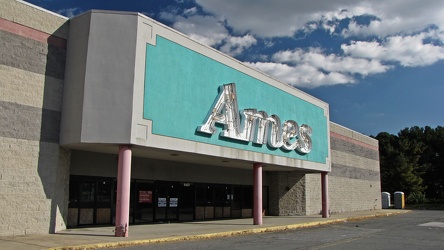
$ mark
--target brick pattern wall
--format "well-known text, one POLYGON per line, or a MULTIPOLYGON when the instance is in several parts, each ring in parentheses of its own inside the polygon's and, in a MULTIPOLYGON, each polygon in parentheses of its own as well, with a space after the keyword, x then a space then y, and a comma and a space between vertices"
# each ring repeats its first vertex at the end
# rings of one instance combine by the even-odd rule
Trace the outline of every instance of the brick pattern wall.
MULTIPOLYGON (((330 213, 335 213, 364 210, 381 209, 381 200, 380 171, 378 141, 333 123, 331 123, 331 148, 332 172, 328 174, 329 188, 330 213)), ((306 177, 307 214, 319 214, 321 211, 321 179, 320 174, 307 174, 306 177)))
POLYGON ((306 205, 305 201, 306 199, 305 188, 306 182, 304 174, 292 171, 294 172, 271 172, 269 175, 269 214, 275 216, 281 216, 304 215, 306 214, 306 205))
POLYGON ((66 47, 67 23, 66 19, 19 1, 0 0, 0 89, 0 222, 0 236, 51 233, 66 228, 70 152, 62 149, 58 146, 66 47))

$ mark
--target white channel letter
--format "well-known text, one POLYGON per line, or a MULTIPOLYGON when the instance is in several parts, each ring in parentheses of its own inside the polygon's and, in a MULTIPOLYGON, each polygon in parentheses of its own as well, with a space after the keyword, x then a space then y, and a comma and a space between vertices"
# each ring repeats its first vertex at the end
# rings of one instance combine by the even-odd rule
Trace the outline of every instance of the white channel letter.
POLYGON ((213 103, 213 107, 209 113, 208 113, 204 124, 203 124, 197 128, 197 131, 205 133, 212 134, 216 132, 215 123, 226 124, 226 117, 224 113, 223 112, 225 106, 226 100, 225 102, 226 94, 224 94, 225 89, 224 86, 220 86, 219 89, 219 93, 217 97, 215 102, 213 103))
POLYGON ((297 122, 292 120, 287 120, 289 121, 285 121, 282 128, 282 132, 283 148, 290 151, 296 149, 298 145, 298 140, 296 140, 292 144, 291 139, 296 138, 299 132, 299 128, 297 122))
POLYGON ((297 148, 295 149, 299 152, 305 154, 310 153, 312 149, 312 142, 311 138, 312 132, 312 128, 309 126, 305 124, 302 124, 299 129, 298 144, 297 148))
POLYGON ((256 126, 256 119, 253 114, 258 113, 256 109, 245 109, 240 112, 241 118, 241 124, 242 132, 239 133, 239 136, 245 141, 251 141, 253 137, 252 138, 252 134, 255 130, 256 126))
POLYGON ((237 98, 236 87, 234 83, 223 85, 224 89, 225 103, 225 117, 226 117, 224 129, 221 133, 221 136, 234 139, 243 140, 239 135, 240 120, 238 107, 237 98))
POLYGON ((268 129, 269 133, 268 134, 267 143, 270 147, 275 148, 279 148, 283 146, 282 135, 282 131, 280 119, 277 115, 272 115, 266 119, 269 121, 268 129))
POLYGON ((224 125, 224 129, 221 133, 221 136, 234 139, 245 141, 246 139, 241 136, 239 132, 240 120, 237 101, 237 97, 236 88, 234 83, 230 83, 219 87, 219 94, 216 101, 213 105, 212 111, 207 115, 206 122, 202 125, 198 127, 197 131, 212 134, 216 132, 215 123, 218 123, 224 125))
POLYGON ((267 133, 269 126, 269 121, 267 120, 268 116, 268 114, 264 111, 259 111, 259 112, 254 115, 254 116, 257 121, 257 130, 252 142, 258 144, 263 144, 267 143, 267 133))

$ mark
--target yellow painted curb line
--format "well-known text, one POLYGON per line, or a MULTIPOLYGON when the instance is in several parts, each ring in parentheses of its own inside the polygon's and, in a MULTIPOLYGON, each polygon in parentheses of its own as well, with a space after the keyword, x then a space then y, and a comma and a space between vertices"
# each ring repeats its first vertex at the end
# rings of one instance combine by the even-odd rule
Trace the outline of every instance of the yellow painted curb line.
POLYGON ((126 241, 102 243, 73 246, 69 246, 49 248, 48 250, 80 250, 104 248, 114 247, 131 246, 158 243, 174 242, 181 241, 196 240, 216 238, 260 233, 273 232, 304 228, 319 226, 350 221, 355 221, 368 219, 372 218, 383 217, 407 213, 412 211, 410 210, 401 210, 403 211, 390 212, 386 213, 351 217, 321 221, 280 226, 250 229, 215 233, 184 236, 167 237, 163 238, 142 240, 126 241))

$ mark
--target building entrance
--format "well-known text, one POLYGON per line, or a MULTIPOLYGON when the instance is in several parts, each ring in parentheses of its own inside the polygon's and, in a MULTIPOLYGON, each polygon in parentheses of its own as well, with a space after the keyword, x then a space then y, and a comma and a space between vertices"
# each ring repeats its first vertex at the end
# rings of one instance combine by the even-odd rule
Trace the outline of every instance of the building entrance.
POLYGON ((81 178, 75 176, 70 179, 69 201, 68 218, 68 226, 78 226, 101 225, 112 224, 115 205, 115 196, 112 195, 115 188, 115 181, 111 178, 99 178, 101 179, 86 176, 81 178))
MULTIPOLYGON (((252 186, 246 185, 214 184, 162 181, 156 181, 133 179, 131 183, 130 196, 130 214, 129 223, 134 224, 143 224, 157 222, 166 222, 223 219, 234 218, 245 218, 252 217, 253 190, 252 186)), ((68 227, 74 227, 98 225, 112 225, 115 221, 116 197, 116 188, 117 184, 115 178, 71 175, 70 186, 68 220, 68 227)), ((268 209, 268 188, 263 186, 263 207, 266 213, 268 209)))
POLYGON ((154 221, 178 221, 179 217, 179 183, 175 182, 156 182, 155 188, 154 221))

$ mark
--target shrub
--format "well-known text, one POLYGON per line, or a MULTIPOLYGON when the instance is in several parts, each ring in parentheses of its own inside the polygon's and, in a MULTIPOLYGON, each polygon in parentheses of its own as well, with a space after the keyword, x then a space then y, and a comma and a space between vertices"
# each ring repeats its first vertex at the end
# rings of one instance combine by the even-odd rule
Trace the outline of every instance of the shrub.
POLYGON ((427 203, 427 199, 424 193, 416 192, 412 192, 407 198, 406 203, 413 204, 422 204, 427 203))

